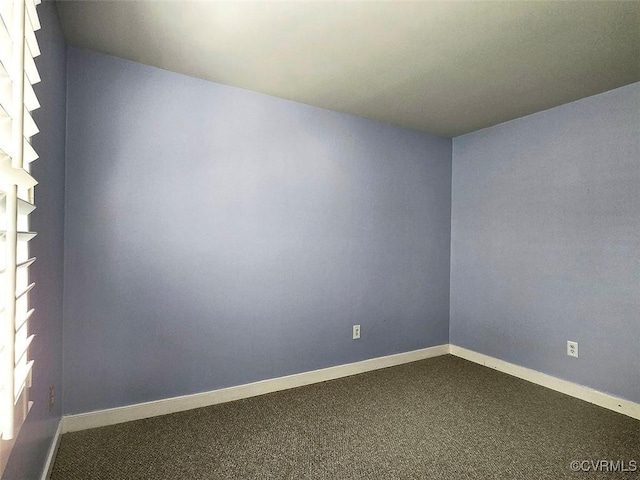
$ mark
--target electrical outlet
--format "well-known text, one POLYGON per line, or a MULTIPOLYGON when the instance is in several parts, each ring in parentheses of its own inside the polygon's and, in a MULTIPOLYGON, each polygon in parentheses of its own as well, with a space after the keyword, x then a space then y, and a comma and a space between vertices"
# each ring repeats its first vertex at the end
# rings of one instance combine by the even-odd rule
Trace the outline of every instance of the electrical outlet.
POLYGON ((572 341, 567 341, 567 355, 570 356, 578 358, 578 342, 572 341))
POLYGON ((359 339, 360 337, 360 325, 353 325, 353 339, 359 339))
POLYGON ((52 384, 49 388, 49 410, 50 412, 53 408, 55 404, 55 385, 52 384))

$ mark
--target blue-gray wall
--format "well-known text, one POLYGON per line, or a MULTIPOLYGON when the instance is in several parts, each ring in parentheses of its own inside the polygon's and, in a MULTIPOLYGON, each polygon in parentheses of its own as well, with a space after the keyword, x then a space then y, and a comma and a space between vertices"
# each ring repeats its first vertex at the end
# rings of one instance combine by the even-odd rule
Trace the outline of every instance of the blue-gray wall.
POLYGON ((640 184, 640 83, 638 83, 453 139, 451 303, 450 341, 454 344, 635 401, 640 401, 640 184), (566 340, 579 341, 579 359, 566 357, 566 340))
POLYGON ((34 164, 34 175, 41 180, 32 222, 39 234, 31 245, 38 260, 32 270, 35 283, 32 331, 38 335, 30 354, 36 361, 31 395, 35 404, 20 434, 3 479, 38 479, 60 417, 64 389, 66 413, 77 413, 212 389, 449 342, 640 402, 640 323, 640 144, 640 83, 454 139, 452 189, 450 140, 227 87, 72 48, 67 52, 54 4, 46 1, 38 8, 43 27, 38 36, 44 54, 37 61, 44 80, 36 89, 43 108, 34 114, 43 131, 33 141, 42 158, 34 164), (580 360, 565 357, 566 339, 580 341, 580 360), (62 376, 63 260, 65 281, 64 385, 62 376), (48 412, 48 385, 57 385, 57 407, 48 412), (351 324, 362 324, 363 339, 351 341, 351 324), (70 125, 67 134, 68 164, 65 199, 65 120, 70 125), (451 247, 451 319, 449 325, 449 253, 451 247), (69 114, 66 118, 67 73, 69 77, 69 114))
POLYGON ((32 228, 39 233, 31 243, 31 253, 38 259, 30 269, 32 279, 37 285, 31 295, 32 305, 37 310, 31 318, 31 332, 37 334, 30 350, 30 357, 34 359, 33 386, 29 392, 34 404, 21 430, 2 478, 19 480, 39 478, 61 414, 62 398, 62 325, 64 192, 65 152, 66 64, 66 44, 61 30, 56 8, 54 2, 43 2, 37 9, 43 28, 36 33, 43 54, 35 60, 44 81, 34 87, 42 107, 34 113, 34 118, 42 131, 33 138, 34 146, 41 158, 32 164, 33 175, 40 182, 35 191, 37 208, 31 215, 32 228), (48 407, 48 388, 52 383, 56 386, 56 405, 51 412, 48 407))
POLYGON ((203 391, 447 343, 448 337, 451 163, 451 140, 203 81, 105 55, 69 48, 65 273, 65 413, 77 413, 203 391), (362 339, 351 340, 351 325, 362 324, 362 339))

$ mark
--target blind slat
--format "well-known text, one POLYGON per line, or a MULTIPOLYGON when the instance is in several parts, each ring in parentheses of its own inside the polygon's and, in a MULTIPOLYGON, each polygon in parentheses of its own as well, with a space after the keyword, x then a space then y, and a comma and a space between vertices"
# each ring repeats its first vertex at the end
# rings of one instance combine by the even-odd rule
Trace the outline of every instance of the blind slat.
POLYGON ((35 61, 27 45, 25 45, 25 67, 24 65, 25 72, 29 81, 33 85, 39 83, 41 80, 35 61))
POLYGON ((28 27, 25 31, 25 39, 28 47, 33 57, 38 57, 41 53, 36 37, 34 30, 28 27))
MULTIPOLYGON (((17 238, 19 242, 27 242, 34 238, 37 234, 37 232, 25 231, 19 231, 21 232, 17 232, 17 238)), ((6 238, 7 232, 6 230, 0 230, 0 240, 4 240, 6 238)))
POLYGON ((33 30, 36 31, 40 29, 41 25, 38 16, 35 2, 32 0, 25 0, 25 4, 27 15, 29 21, 33 30))
POLYGON ((36 124, 31 115, 25 107, 24 110, 24 136, 28 138, 33 136, 39 133, 39 129, 36 124))
MULTIPOLYGON (((8 73, 3 64, 0 64, 0 106, 7 112, 11 111, 12 99, 12 90, 13 86, 12 81, 8 73)), ((0 43, 3 41, 0 39, 0 43)))
POLYGON ((16 292, 16 299, 20 299, 23 296, 29 292, 35 287, 35 283, 30 283, 25 289, 20 292, 16 292))
POLYGON ((17 368, 14 374, 14 392, 15 399, 19 398, 24 388, 25 387, 33 366, 33 359, 24 365, 17 368))
POLYGON ((16 329, 20 329, 24 325, 25 325, 28 320, 33 314, 36 310, 33 308, 17 319, 16 322, 16 329))
POLYGON ((24 139, 23 140, 23 161, 26 165, 26 163, 30 163, 40 158, 29 142, 26 138, 24 139))
POLYGON ((32 203, 27 202, 27 201, 20 198, 18 198, 18 215, 28 215, 36 209, 36 206, 32 203))
MULTIPOLYGON (((0 62, 4 67, 7 72, 12 71, 10 66, 13 53, 13 45, 12 40, 9 29, 2 18, 2 21, 0 21, 0 62)), ((5 2, 0 2, 0 4, 5 4, 5 2)))
POLYGON ((10 116, 4 108, 5 107, 0 106, 0 150, 8 156, 9 156, 12 148, 12 133, 11 135, 12 127, 12 120, 10 116))
POLYGON ((28 82, 25 77, 24 90, 24 104, 29 112, 33 111, 40 108, 40 104, 38 100, 32 85, 28 82))
POLYGON ((18 237, 18 241, 22 242, 26 242, 29 241, 34 238, 37 234, 37 232, 23 231, 17 233, 18 237))
POLYGON ((16 342, 15 355, 14 361, 16 366, 18 366, 23 357, 27 352, 30 345, 35 337, 35 335, 31 335, 22 341, 16 342))
POLYGON ((4 185, 16 185, 21 188, 32 188, 38 183, 28 172, 23 169, 14 169, 11 165, 11 158, 4 153, 0 152, 0 189, 4 185))
POLYGON ((4 1, 0 3, 0 19, 4 25, 8 32, 10 28, 13 10, 13 5, 11 1, 4 1))
POLYGON ((36 258, 37 257, 32 257, 27 260, 16 265, 17 268, 26 268, 33 264, 35 262, 36 258))
POLYGON ((25 40, 27 43, 27 52, 29 52, 33 58, 40 56, 40 47, 34 31, 29 28, 25 33, 25 40))
POLYGON ((35 205, 27 201, 20 198, 19 197, 17 201, 18 203, 18 214, 21 215, 28 215, 34 211, 36 207, 35 205))

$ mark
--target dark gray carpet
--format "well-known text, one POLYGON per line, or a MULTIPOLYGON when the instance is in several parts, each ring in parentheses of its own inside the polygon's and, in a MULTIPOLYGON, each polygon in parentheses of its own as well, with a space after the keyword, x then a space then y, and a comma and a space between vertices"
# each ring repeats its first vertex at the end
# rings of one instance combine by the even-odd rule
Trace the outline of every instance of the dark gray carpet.
POLYGON ((443 356, 387 369, 216 406, 63 435, 51 479, 376 479, 541 479, 558 480, 568 478, 597 479, 640 479, 640 422, 630 418, 452 356, 443 356), (637 461, 639 472, 571 472, 570 463, 575 460, 605 460, 637 461))

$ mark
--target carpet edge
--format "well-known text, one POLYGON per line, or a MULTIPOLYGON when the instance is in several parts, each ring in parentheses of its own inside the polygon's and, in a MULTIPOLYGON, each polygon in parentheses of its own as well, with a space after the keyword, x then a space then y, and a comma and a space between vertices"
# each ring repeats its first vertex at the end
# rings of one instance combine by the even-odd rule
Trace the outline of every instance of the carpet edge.
POLYGON ((640 420, 640 404, 566 380, 562 379, 531 369, 524 367, 458 346, 450 343, 450 354, 464 359, 499 371, 579 399, 636 419, 640 420))
POLYGON ((349 363, 306 372, 249 383, 195 394, 175 397, 84 413, 63 416, 61 422, 63 434, 70 432, 111 425, 223 403, 335 379, 443 355, 450 354, 449 344, 442 344, 421 349, 349 363))

